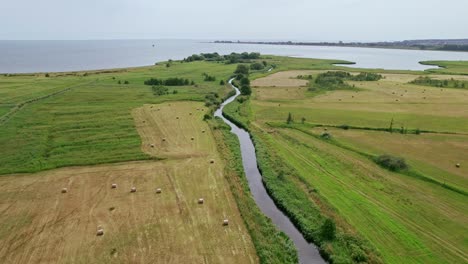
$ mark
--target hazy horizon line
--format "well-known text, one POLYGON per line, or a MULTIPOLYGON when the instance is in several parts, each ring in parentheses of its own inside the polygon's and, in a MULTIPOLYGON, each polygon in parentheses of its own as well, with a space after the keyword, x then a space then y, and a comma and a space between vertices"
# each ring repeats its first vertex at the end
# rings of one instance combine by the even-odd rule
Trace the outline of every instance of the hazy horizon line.
POLYGON ((257 39, 241 38, 185 38, 160 37, 162 38, 93 38, 71 39, 0 39, 0 41, 104 41, 127 40, 189 40, 212 41, 231 41, 235 42, 239 41, 244 42, 262 42, 266 41, 271 42, 286 42, 290 41, 295 42, 337 42, 341 41, 346 42, 360 42, 364 43, 377 42, 393 42, 411 40, 468 40, 468 37, 452 38, 420 38, 402 39, 394 40, 396 39, 378 40, 348 40, 344 39, 334 40, 318 40, 304 39, 282 38, 261 38, 257 39))

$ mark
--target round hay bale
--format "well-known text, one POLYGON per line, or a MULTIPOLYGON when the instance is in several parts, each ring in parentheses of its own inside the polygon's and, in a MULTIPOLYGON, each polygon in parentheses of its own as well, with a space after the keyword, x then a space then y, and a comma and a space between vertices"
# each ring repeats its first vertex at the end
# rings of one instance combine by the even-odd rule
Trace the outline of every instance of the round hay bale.
POLYGON ((154 144, 150 144, 150 147, 153 148, 156 146, 154 144))
POLYGON ((133 193, 137 191, 136 187, 132 187, 130 192, 133 193))
POLYGON ((192 142, 194 139, 194 137, 191 137, 192 142))
POLYGON ((461 164, 460 166, 460 163, 456 163, 458 164, 454 165, 458 168, 460 168, 461 164))
POLYGON ((67 193, 68 191, 68 189, 66 188, 62 188, 61 193, 67 193))
POLYGON ((179 117, 176 117, 176 119, 179 119, 179 117))
POLYGON ((189 114, 190 115, 192 115, 191 111, 189 114))
POLYGON ((214 159, 211 159, 210 162, 212 165, 214 163, 214 159))
POLYGON ((161 188, 157 188, 156 190, 156 194, 157 192, 158 194, 162 192, 161 188))
POLYGON ((228 226, 229 224, 229 223, 228 219, 224 219, 223 222, 223 226, 228 226))
POLYGON ((204 204, 204 199, 203 198, 199 198, 198 200, 198 204, 204 204))
POLYGON ((96 234, 97 236, 101 236, 104 235, 104 231, 101 227, 100 229, 98 229, 96 234))
POLYGON ((111 186, 112 189, 116 189, 117 188, 117 184, 113 183, 111 186))
POLYGON ((166 138, 162 138, 162 141, 166 141, 166 138))
POLYGON ((205 130, 202 130, 202 133, 205 133, 205 130))
POLYGON ((146 121, 143 121, 143 123, 146 123, 146 121))

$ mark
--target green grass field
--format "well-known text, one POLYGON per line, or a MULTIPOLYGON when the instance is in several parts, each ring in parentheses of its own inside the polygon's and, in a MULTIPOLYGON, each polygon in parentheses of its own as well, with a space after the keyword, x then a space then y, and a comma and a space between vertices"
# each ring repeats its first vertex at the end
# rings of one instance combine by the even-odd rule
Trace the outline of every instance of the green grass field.
POLYGON ((425 61, 420 63, 427 65, 432 65, 441 67, 443 69, 433 69, 427 71, 437 73, 452 74, 461 74, 465 75, 468 74, 468 65, 466 61, 425 61))
POLYGON ((227 88, 216 83, 204 82, 202 73, 207 72, 225 80, 233 71, 233 65, 220 65, 213 63, 197 62, 189 64, 174 63, 170 69, 163 65, 151 67, 130 69, 121 73, 88 74, 88 76, 53 76, 46 78, 42 76, 30 77, 14 76, 10 77, 0 76, 1 104, 10 104, 11 108, 6 107, 0 108, 4 115, 16 105, 31 99, 38 98, 71 87, 71 89, 59 94, 26 104, 6 122, 1 124, 0 145, 4 154, 0 158, 0 174, 23 172, 30 172, 59 167, 74 165, 96 164, 110 162, 145 159, 150 158, 140 151, 140 140, 131 115, 131 110, 144 104, 183 100, 204 101, 204 96, 210 92, 224 93, 227 88), (157 97, 152 95, 150 87, 143 84, 144 80, 156 76, 161 79, 176 76, 194 80, 199 87, 176 87, 169 90, 178 90, 178 93, 157 97), (116 83, 128 81, 128 85, 116 83))
POLYGON ((97 71, 41 74, 15 75, 0 75, 0 147, 2 151, 0 158, 1 184, 5 190, 0 207, 3 213, 0 228, 0 259, 5 262, 21 262, 29 251, 37 261, 60 262, 64 257, 71 262, 97 259, 101 262, 153 262, 156 256, 165 263, 213 262, 248 263, 297 263, 297 253, 290 240, 273 225, 257 208, 251 196, 239 162, 238 142, 225 130, 218 130, 219 124, 215 122, 207 124, 201 118, 214 109, 203 106, 208 94, 217 94, 220 100, 233 89, 218 82, 232 76, 236 65, 212 62, 197 62, 187 63, 173 62, 169 68, 164 63, 150 67, 97 71), (142 83, 149 78, 167 79, 172 77, 185 78, 194 81, 195 85, 169 87, 167 95, 154 95, 151 87, 142 83), (137 183, 143 199, 122 200, 120 196, 117 203, 105 190, 110 181, 115 181, 125 188, 137 183), (158 182, 170 197, 162 204, 153 199, 152 185, 158 182), (206 197, 209 214, 205 213, 194 204, 199 197, 206 197), (69 186, 72 198, 62 202, 59 190, 64 186, 69 186), (95 229, 101 223, 107 232, 103 241, 95 237, 95 229), (26 242, 14 234, 32 234, 37 238, 26 242), (229 218, 232 232, 220 225, 224 216, 229 218), (204 165, 208 158, 216 158, 215 170, 204 165), (64 255, 36 249, 58 247, 64 255), (216 77, 216 82, 204 82, 203 72, 216 77), (72 232, 53 234, 55 228, 62 229, 62 224, 72 232), (76 214, 85 214, 87 221, 74 222, 76 214), (39 213, 51 207, 56 204, 58 212, 39 213), (210 126, 215 128, 216 141, 211 140, 210 126), (155 212, 166 213, 164 218, 153 219, 155 212), (43 235, 34 235, 44 222, 43 235), (110 206, 117 208, 115 215, 109 215, 110 206), (22 243, 25 251, 12 250, 22 243), (165 174, 169 175, 163 182, 159 176, 165 174), (137 248, 146 252, 135 253, 137 248), (176 120, 173 115, 182 115, 176 120), (78 238, 84 243, 75 243, 78 238), (210 243, 195 243, 206 240, 210 243), (159 107, 163 111, 154 113, 159 107), (144 207, 155 208, 148 211, 144 207))
MULTIPOLYGON (((466 204, 468 151, 468 90, 420 86, 408 83, 423 74, 438 79, 451 78, 466 80, 467 62, 432 62, 447 68, 423 72, 367 70, 381 73, 385 78, 371 82, 349 82, 355 89, 311 92, 307 81, 297 79, 297 75, 311 74, 315 78, 319 73, 329 70, 345 70, 355 73, 365 70, 333 66, 332 63, 347 63, 340 61, 265 56, 260 59, 275 67, 271 72, 257 71, 251 73, 253 94, 227 106, 225 112, 252 132, 265 183, 276 202, 298 227, 308 240, 316 242, 332 263, 464 263, 468 261, 468 208, 466 204), (391 172, 377 165, 371 158, 381 154, 389 154, 404 157, 410 167, 409 171, 391 172), (323 240, 320 229, 325 219, 332 219, 338 228, 334 240, 323 240), (325 131, 331 135, 330 141, 320 138, 325 131), (287 126, 286 119, 290 112, 294 123, 287 126), (351 126, 348 130, 335 128, 341 125, 351 126), (392 124, 393 134, 385 132, 392 124), (398 133, 402 128, 411 134, 398 133)), ((294 263, 298 259, 290 240, 275 229, 256 207, 249 193, 239 160, 238 143, 218 121, 208 121, 215 141, 200 141, 197 133, 195 145, 191 140, 190 125, 205 126, 204 122, 170 118, 172 113, 192 111, 179 101, 195 101, 209 114, 214 108, 202 107, 207 95, 215 93, 220 101, 231 89, 218 81, 229 79, 237 65, 202 61, 186 63, 174 61, 167 68, 165 63, 148 67, 98 71, 40 74, 0 76, 0 173, 3 185, 14 190, 3 193, 10 201, 21 183, 16 177, 33 185, 37 176, 52 181, 51 175, 58 173, 67 179, 76 171, 97 171, 95 188, 111 174, 99 172, 101 168, 125 166, 126 162, 141 161, 146 179, 151 182, 153 166, 161 167, 158 162, 169 163, 185 159, 191 162, 214 152, 202 146, 215 143, 225 167, 220 168, 233 195, 228 209, 241 215, 259 260, 265 263, 294 263), (143 82, 150 78, 166 79, 171 77, 185 78, 194 81, 195 85, 168 87, 169 94, 158 96, 143 82), (216 77, 216 82, 204 81, 203 72, 216 77), (161 108, 161 114, 155 113, 152 107, 161 108), (163 134, 168 141, 160 141, 163 134), (29 173, 23 177, 17 173, 29 173)), ((29 219, 19 214, 4 219, 3 231, 18 223, 15 227, 28 226, 29 219)), ((172 188, 176 192, 189 183, 180 180, 184 173, 176 177, 179 185, 172 188)), ((41 193, 47 193, 48 184, 41 184, 41 193)), ((133 260, 130 254, 125 253, 125 260, 133 260)), ((35 209, 33 200, 27 208, 35 209)), ((252 255, 248 259, 252 262, 258 261, 252 255)), ((7 201, 0 205, 10 209, 7 201)), ((0 232, 1 243, 6 233, 0 232)), ((126 246, 117 244, 118 251, 126 246)), ((134 237, 126 237, 132 241, 139 241, 134 237)), ((236 245, 244 245, 234 238, 236 245)), ((130 165, 135 171, 139 165, 130 165)), ((210 247, 215 252, 221 248, 210 247)))
POLYGON ((367 262, 378 262, 379 258, 385 263, 463 263, 468 260, 467 227, 468 220, 466 200, 468 181, 466 169, 468 148, 468 91, 461 89, 440 88, 408 84, 422 74, 439 79, 453 79, 466 80, 461 75, 468 64, 445 62, 447 69, 427 72, 398 72, 380 71, 384 78, 379 81, 367 82, 349 82, 356 90, 340 90, 325 92, 309 92, 308 85, 297 81, 297 75, 315 75, 324 71, 316 68, 298 66, 266 76, 262 75, 253 81, 254 90, 251 100, 243 103, 236 102, 225 108, 226 113, 246 126, 256 136, 257 146, 264 148, 269 157, 259 160, 260 166, 274 163, 270 177, 264 179, 276 199, 296 221, 304 233, 316 230, 321 226, 316 222, 325 217, 332 217, 343 235, 334 242, 320 245, 333 257, 357 262, 356 251, 341 245, 342 237, 350 236, 369 244, 360 248, 368 248, 379 257, 375 258, 368 254, 363 254, 367 262), (410 166, 409 170, 401 173, 391 172, 377 165, 371 158, 383 153, 403 157, 410 166), (277 181, 281 171, 286 171, 287 180, 277 181), (287 125, 286 120, 290 112, 294 120, 292 125, 287 125), (332 140, 325 140, 320 137, 325 132, 331 135, 332 140), (347 130, 334 128, 345 124, 352 128, 347 130), (393 133, 378 130, 388 130, 393 118, 393 133), (405 135, 398 132, 402 129, 414 132, 405 135), (418 135, 413 131, 434 131, 418 135), (292 190, 303 192, 305 196, 296 195, 292 190), (314 215, 316 207, 320 208, 320 215, 314 215), (459 169, 457 163, 463 164, 459 169))

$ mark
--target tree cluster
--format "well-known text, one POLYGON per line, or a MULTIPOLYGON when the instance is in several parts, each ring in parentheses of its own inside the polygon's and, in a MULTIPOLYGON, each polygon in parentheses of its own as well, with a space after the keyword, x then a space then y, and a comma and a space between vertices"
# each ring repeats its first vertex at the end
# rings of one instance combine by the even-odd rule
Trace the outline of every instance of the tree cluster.
POLYGON ((375 158, 375 162, 381 166, 392 171, 399 171, 404 170, 408 168, 406 161, 402 158, 385 154, 379 156, 375 158))
POLYGON ((256 63, 252 63, 250 66, 250 69, 253 70, 261 70, 265 68, 265 65, 263 63, 255 62, 256 63))
POLYGON ((208 81, 211 82, 216 81, 216 77, 215 76, 211 76, 206 73, 203 73, 202 76, 204 76, 204 81, 208 81))
POLYGON ((468 45, 461 45, 451 44, 447 44, 440 47, 439 46, 438 50, 442 50, 455 51, 468 51, 468 45))
POLYGON ((349 77, 349 80, 356 81, 377 81, 381 79, 382 79, 382 75, 374 73, 364 72, 362 72, 357 75, 349 77))
POLYGON ((248 77, 249 73, 249 68, 247 65, 243 64, 239 64, 234 72, 236 80, 240 81, 239 82, 239 88, 242 95, 250 95, 251 93, 250 81, 248 77))
POLYGON ((192 85, 196 84, 194 82, 187 79, 174 77, 174 78, 163 79, 151 78, 147 80, 144 81, 145 86, 146 85, 159 86, 163 85, 168 86, 185 86, 192 85))
POLYGON ((158 96, 165 95, 169 93, 168 90, 168 88, 163 86, 152 86, 152 90, 154 95, 158 96))
MULTIPOLYGON (((312 90, 322 89, 326 90, 349 89, 354 87, 350 86, 346 81, 377 81, 381 79, 382 75, 374 73, 363 72, 356 75, 352 75, 348 72, 340 71, 330 71, 318 74, 315 79, 313 87, 309 89, 312 90)), ((310 74, 308 77, 304 76, 298 76, 302 79, 309 78, 313 78, 310 74)))
POLYGON ((250 62, 250 60, 260 59, 260 53, 253 52, 249 53, 248 52, 238 53, 232 53, 228 55, 219 55, 219 54, 215 52, 216 53, 208 53, 194 54, 188 57, 183 60, 184 62, 201 61, 223 61, 227 64, 231 64, 245 62, 250 62))
POLYGON ((427 86, 451 88, 466 88, 466 83, 467 82, 463 81, 456 80, 452 78, 449 80, 441 80, 431 79, 430 77, 424 76, 425 77, 420 77, 410 82, 412 84, 422 85, 427 86))

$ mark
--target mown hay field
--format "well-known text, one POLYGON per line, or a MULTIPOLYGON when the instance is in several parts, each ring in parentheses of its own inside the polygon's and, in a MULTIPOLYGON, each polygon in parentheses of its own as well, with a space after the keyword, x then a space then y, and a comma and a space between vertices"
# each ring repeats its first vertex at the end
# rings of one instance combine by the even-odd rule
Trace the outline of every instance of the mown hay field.
POLYGON ((0 186, 4 190, 1 195, 0 261, 4 263, 202 263, 256 263, 257 258, 253 245, 224 176, 224 163, 217 151, 215 142, 207 124, 202 119, 204 111, 196 111, 203 107, 203 103, 189 102, 167 104, 147 105, 134 111, 136 125, 142 137, 142 149, 150 155, 154 154, 146 146, 165 137, 167 144, 156 154, 167 154, 164 161, 147 161, 120 163, 104 165, 63 168, 31 174, 7 175, 0 178, 0 186), (104 229, 104 236, 95 235, 99 226, 104 229), (156 107, 169 110, 158 112, 149 110, 156 107), (223 226, 223 219, 229 219, 229 226, 223 226), (204 199, 204 204, 197 204, 200 198, 204 199), (118 184, 116 189, 110 188, 113 183, 118 184), (61 193, 62 188, 67 188, 68 193, 61 193), (129 192, 132 187, 138 190, 134 193, 129 192), (149 120, 143 127, 141 120, 149 120), (161 193, 156 193, 156 188, 161 188, 161 193), (182 117, 179 121, 174 116, 182 117))

